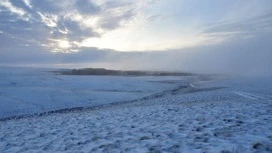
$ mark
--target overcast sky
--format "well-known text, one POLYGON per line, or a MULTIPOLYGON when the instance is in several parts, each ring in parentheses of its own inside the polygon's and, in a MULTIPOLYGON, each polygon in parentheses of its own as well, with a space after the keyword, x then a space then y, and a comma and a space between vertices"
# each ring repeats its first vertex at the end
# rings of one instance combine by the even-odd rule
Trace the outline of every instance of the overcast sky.
POLYGON ((5 65, 12 64, 27 65, 53 65, 77 67, 102 67, 118 69, 143 69, 172 70, 213 73, 254 73, 271 74, 272 56, 272 0, 266 0, 73 0, 0 0, 0 64, 5 65))

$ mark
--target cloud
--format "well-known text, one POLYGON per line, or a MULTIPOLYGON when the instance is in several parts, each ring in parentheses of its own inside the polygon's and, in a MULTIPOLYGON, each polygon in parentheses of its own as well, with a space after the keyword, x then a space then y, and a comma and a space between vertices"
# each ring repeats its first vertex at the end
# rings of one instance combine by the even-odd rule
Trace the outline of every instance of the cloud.
MULTIPOLYGON (((22 39, 22 43, 27 43, 31 36, 34 38, 38 38, 36 45, 40 45, 49 51, 64 50, 69 52, 69 48, 62 49, 58 43, 62 41, 67 41, 72 44, 71 50, 78 50, 82 47, 78 45, 88 38, 98 38, 108 32, 122 27, 127 21, 132 19, 135 14, 132 3, 123 1, 108 1, 97 3, 89 0, 67 1, 43 0, 44 1, 36 0, 25 0, 21 1, 11 0, 5 0, 0 2, 0 7, 6 11, 0 11, 1 21, 1 31, 2 31, 8 34, 3 37, 22 39), (26 33, 24 29, 28 29, 30 33, 26 33), (58 40, 56 41, 50 41, 52 40, 58 40)), ((19 47, 18 45, 13 47, 19 47)))
POLYGON ((246 1, 241 0, 233 1, 225 0, 220 2, 213 0, 204 1, 190 0, 171 0, 167 1, 155 0, 148 1, 144 0, 101 0, 97 1, 87 0, 66 1, 46 0, 1 0, 0 5, 0 63, 5 64, 63 64, 89 66, 103 67, 121 69, 141 69, 176 70, 198 72, 247 73, 271 73, 267 65, 271 65, 271 48, 272 16, 270 0, 261 0, 257 2, 253 0, 246 1), (126 51, 126 53, 114 51, 115 50, 126 51), (140 52, 146 50, 149 52, 140 52))
POLYGON ((76 1, 75 2, 75 6, 78 12, 80 12, 82 14, 87 15, 92 14, 90 15, 97 14, 101 11, 101 8, 93 3, 89 0, 78 0, 76 1))
POLYGON ((10 54, 6 54, 0 51, 1 65, 9 63, 11 64, 30 65, 41 65, 54 66, 61 65, 65 67, 66 64, 69 68, 84 67, 103 67, 111 69, 154 70, 176 71, 180 71, 202 73, 220 73, 246 75, 272 75, 272 72, 270 68, 272 55, 271 50, 271 43, 272 39, 269 33, 263 33, 247 39, 241 39, 237 38, 226 41, 224 43, 198 47, 193 47, 184 49, 172 50, 157 52, 119 52, 111 50, 103 50, 95 48, 84 48, 79 52, 75 52, 67 54, 46 52, 46 50, 38 51, 27 48, 29 47, 23 46, 17 50, 9 50, 10 54))
POLYGON ((65 8, 69 9, 69 4, 71 4, 67 1, 63 1, 47 0, 41 0, 43 1, 37 0, 32 0, 31 3, 32 6, 34 10, 37 10, 35 11, 40 12, 52 14, 56 14, 60 13, 65 10, 65 8))
POLYGON ((210 33, 229 32, 240 32, 249 33, 262 32, 266 32, 267 30, 271 32, 272 24, 272 12, 271 14, 267 14, 249 18, 237 21, 227 22, 220 23, 211 25, 209 27, 208 26, 204 32, 205 33, 210 33))
POLYGON ((102 1, 80 0, 75 1, 35 0, 4 0, 0 2, 1 8, 5 10, 0 12, 1 19, 2 25, 0 30, 7 33, 6 37, 15 37, 24 41, 32 37, 38 38, 36 45, 40 45, 50 51, 62 50, 69 51, 69 48, 62 49, 58 43, 62 41, 68 41, 71 46, 70 50, 80 50, 84 46, 114 49, 123 51, 128 50, 164 50, 176 48, 182 48, 190 46, 207 45, 214 43, 220 43, 226 40, 237 36, 250 37, 254 36, 258 32, 271 32, 271 10, 269 14, 269 5, 271 2, 264 0, 257 4, 257 3, 251 0, 247 3, 240 1, 235 2, 240 9, 230 4, 229 1, 217 2, 210 0, 207 2, 190 1, 186 0, 182 1, 174 0, 169 1, 153 0, 148 1, 142 0, 122 0, 116 1, 108 0, 102 1), (248 18, 244 18, 245 14, 248 13, 248 9, 252 9, 254 5, 258 5, 255 9, 258 13, 253 18, 251 13, 248 18), (25 27, 31 32, 27 33, 23 30, 20 32, 21 27, 25 27), (242 18, 233 18, 233 12, 241 17, 242 18), (202 26, 207 23, 215 23, 208 26, 202 26), (226 15, 231 20, 223 20, 226 15), (28 24, 21 22, 21 20, 27 21, 28 24), (264 16, 259 13, 267 12, 264 16), (221 21, 216 23, 213 21, 221 21), (197 29, 195 25, 199 25, 197 29))
POLYGON ((25 11, 24 9, 14 6, 11 2, 7 0, 4 0, 0 2, 0 7, 3 7, 10 12, 10 13, 15 14, 21 18, 21 19, 28 20, 29 16, 28 15, 25 11))
POLYGON ((11 0, 6 2, 10 3, 13 7, 16 7, 18 9, 22 9, 24 12, 24 14, 28 12, 26 11, 30 8, 24 3, 24 1, 11 0))
POLYGON ((133 11, 133 9, 128 9, 118 8, 120 9, 116 9, 106 12, 107 13, 103 14, 103 18, 101 19, 99 23, 101 27, 102 28, 106 30, 111 30, 116 29, 121 26, 122 22, 124 22, 128 20, 134 16, 135 15, 133 11))
MULTIPOLYGON (((149 52, 127 53, 122 55, 114 56, 116 60, 111 62, 115 67, 112 68, 123 69, 156 70, 179 71, 183 71, 201 73, 217 73, 241 75, 272 75, 272 71, 270 68, 272 55, 270 41, 271 43, 272 39, 269 33, 263 33, 247 39, 241 39, 237 38, 228 40, 223 42, 224 43, 210 45, 208 46, 194 47, 176 50, 171 50, 159 52, 149 52)), ((111 67, 111 65, 109 64, 106 66, 111 67)))
POLYGON ((75 21, 69 20, 67 20, 63 19, 65 20, 60 20, 59 24, 61 25, 58 27, 64 31, 67 31, 67 37, 72 40, 79 40, 79 41, 87 37, 99 37, 99 34, 93 31, 94 30, 90 27, 85 27, 81 25, 83 24, 75 21))
POLYGON ((117 28, 121 26, 122 22, 128 21, 130 19, 134 16, 136 15, 135 5, 133 3, 125 2, 121 2, 109 1, 102 5, 103 11, 101 14, 102 17, 98 23, 101 27, 102 28, 106 30, 112 30, 117 28))
POLYGON ((247 39, 253 37, 257 37, 262 34, 267 33, 271 33, 272 31, 272 13, 268 13, 270 14, 259 15, 254 17, 250 17, 243 19, 242 19, 235 21, 226 21, 215 23, 210 23, 209 25, 205 25, 201 27, 202 31, 198 35, 201 37, 205 38, 203 43, 207 45, 211 44, 208 42, 215 43, 221 43, 230 39, 247 39))
POLYGON ((57 15, 51 15, 43 14, 40 12, 36 12, 40 15, 41 19, 41 20, 46 26, 51 27, 57 27, 57 19, 58 19, 57 15))
POLYGON ((31 1, 29 0, 23 0, 23 1, 27 7, 28 6, 31 10, 32 8, 31 1))

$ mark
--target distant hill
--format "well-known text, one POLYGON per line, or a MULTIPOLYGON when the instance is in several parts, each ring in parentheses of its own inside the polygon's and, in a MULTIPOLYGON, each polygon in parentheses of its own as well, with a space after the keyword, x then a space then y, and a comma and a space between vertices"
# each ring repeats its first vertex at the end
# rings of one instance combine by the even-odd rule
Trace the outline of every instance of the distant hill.
POLYGON ((195 75, 191 73, 178 72, 174 72, 156 71, 143 71, 131 70, 127 71, 119 70, 109 70, 102 68, 84 68, 82 69, 76 69, 66 70, 56 71, 59 73, 63 75, 101 75, 120 76, 186 76, 195 75))

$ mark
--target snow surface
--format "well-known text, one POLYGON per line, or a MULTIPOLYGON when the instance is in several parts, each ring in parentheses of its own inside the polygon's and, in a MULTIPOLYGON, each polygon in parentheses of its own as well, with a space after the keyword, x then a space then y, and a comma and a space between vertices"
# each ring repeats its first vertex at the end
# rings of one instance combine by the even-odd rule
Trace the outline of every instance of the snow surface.
MULTIPOLYGON (((195 79, 186 79, 189 86, 177 85, 180 83, 185 84, 177 80, 176 84, 172 79, 172 88, 166 86, 165 90, 160 90, 154 94, 132 101, 128 101, 124 103, 115 103, 112 105, 95 109, 66 113, 56 113, 38 117, 31 117, 9 120, 0 122, 0 152, 6 153, 13 152, 71 152, 220 152, 224 153, 233 152, 272 152, 272 78, 230 78, 228 79, 204 82, 195 82, 195 79)), ((156 86, 165 85, 164 81, 159 81, 164 83, 156 83, 156 86)), ((104 83, 111 89, 112 87, 110 83, 104 83)), ((104 78, 103 82, 108 79, 112 80, 111 77, 104 78)), ((124 79, 125 82, 134 81, 133 79, 129 80, 124 79)), ((143 78, 142 80, 150 80, 150 78, 143 78)), ((69 76, 65 78, 65 80, 69 80, 69 76)), ((147 85, 144 83, 138 86, 147 85)), ((84 85, 84 79, 81 84, 84 85)), ((114 86, 118 86, 119 82, 114 86)))
POLYGON ((53 73, 49 73, 54 69, 12 68, 0 68, 0 118, 18 115, 31 114, 56 110, 67 108, 80 107, 88 107, 111 103, 136 99, 143 97, 165 90, 177 87, 177 81, 181 84, 186 83, 186 77, 136 77, 114 76, 72 76, 56 75, 53 73))

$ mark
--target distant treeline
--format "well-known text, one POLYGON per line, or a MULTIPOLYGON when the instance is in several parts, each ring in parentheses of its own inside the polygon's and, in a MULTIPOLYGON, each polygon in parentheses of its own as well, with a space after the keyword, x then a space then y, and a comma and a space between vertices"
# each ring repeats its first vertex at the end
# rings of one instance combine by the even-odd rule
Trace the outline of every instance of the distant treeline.
POLYGON ((77 69, 67 70, 57 71, 61 74, 66 75, 103 75, 120 76, 186 76, 193 75, 192 73, 174 72, 170 72, 152 71, 131 71, 113 70, 109 70, 102 68, 85 68, 81 69, 77 69))

